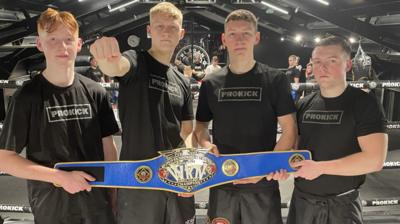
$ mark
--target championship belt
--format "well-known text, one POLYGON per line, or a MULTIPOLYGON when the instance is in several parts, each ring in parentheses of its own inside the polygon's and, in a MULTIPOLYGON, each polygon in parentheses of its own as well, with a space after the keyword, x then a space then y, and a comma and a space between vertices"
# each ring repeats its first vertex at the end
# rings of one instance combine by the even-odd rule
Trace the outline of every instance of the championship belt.
POLYGON ((252 177, 260 177, 279 170, 284 169, 290 172, 296 171, 291 165, 291 163, 298 161, 311 159, 311 154, 308 150, 262 152, 242 154, 226 154, 218 156, 208 153, 208 149, 181 148, 165 151, 158 152, 162 155, 152 159, 137 161, 118 161, 112 162, 106 161, 58 163, 54 167, 58 169, 68 171, 83 171, 93 176, 97 180, 89 182, 91 186, 96 187, 129 188, 162 190, 180 193, 193 193, 203 189, 227 183, 240 179, 252 177))

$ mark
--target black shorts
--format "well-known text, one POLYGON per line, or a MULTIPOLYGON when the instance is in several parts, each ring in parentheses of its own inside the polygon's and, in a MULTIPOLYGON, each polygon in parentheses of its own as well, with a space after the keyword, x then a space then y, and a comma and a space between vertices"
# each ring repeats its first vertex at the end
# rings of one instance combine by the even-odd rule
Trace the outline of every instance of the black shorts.
POLYGON ((293 193, 290 205, 287 224, 362 224, 362 206, 358 190, 355 190, 338 196, 322 197, 311 196, 295 189, 293 193))
POLYGON ((107 189, 93 188, 91 192, 82 192, 75 194, 69 194, 64 189, 55 187, 53 184, 35 181, 28 181, 28 192, 30 204, 34 218, 35 224, 104 224, 113 224, 115 221, 111 208, 109 196, 107 189))
POLYGON ((142 190, 118 189, 118 216, 117 220, 119 224, 195 224, 195 214, 194 197, 187 198, 179 197, 176 193, 154 190, 142 190))
POLYGON ((279 189, 271 189, 267 188, 263 190, 253 192, 251 191, 239 191, 210 188, 208 216, 209 218, 209 223, 244 224, 282 224, 281 205, 280 194, 279 189))

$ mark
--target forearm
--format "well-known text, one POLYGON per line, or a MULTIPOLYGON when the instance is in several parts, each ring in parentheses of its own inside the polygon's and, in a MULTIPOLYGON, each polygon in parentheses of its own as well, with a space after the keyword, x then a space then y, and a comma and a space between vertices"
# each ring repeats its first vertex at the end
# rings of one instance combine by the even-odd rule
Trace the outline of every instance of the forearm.
POLYGON ((274 149, 275 151, 288 150, 293 148, 295 144, 297 136, 297 126, 295 120, 295 115, 293 114, 288 114, 277 118, 282 129, 282 133, 274 149))
POLYGON ((113 136, 107 136, 109 137, 105 137, 101 140, 103 141, 103 146, 104 160, 107 161, 114 161, 118 160, 117 149, 114 141, 113 136))
POLYGON ((14 152, 4 150, 0 150, 0 169, 1 171, 16 177, 27 179, 35 180, 53 183, 59 183, 59 177, 60 171, 55 169, 42 166, 24 158, 20 156, 14 152))
POLYGON ((187 141, 186 140, 188 137, 193 131, 193 120, 184 120, 186 121, 181 121, 181 128, 180 135, 183 140, 183 141, 187 141))
POLYGON ((191 133, 191 131, 183 130, 181 130, 180 135, 184 142, 185 141, 186 141, 188 137, 191 133))
POLYGON ((373 172, 376 172, 381 170, 383 166, 384 162, 384 158, 375 155, 367 152, 359 152, 346 157, 334 160, 326 161, 322 161, 318 162, 323 174, 333 175, 350 176, 361 175, 373 172))
POLYGON ((211 141, 210 135, 208 129, 207 130, 208 125, 201 125, 201 127, 197 127, 199 126, 197 125, 194 133, 198 142, 198 143, 201 147, 205 147, 206 148, 210 146, 212 144, 211 141))
POLYGON ((295 131, 291 130, 292 131, 286 131, 282 132, 281 136, 277 142, 277 143, 275 146, 274 151, 280 151, 293 149, 296 141, 296 136, 295 131))

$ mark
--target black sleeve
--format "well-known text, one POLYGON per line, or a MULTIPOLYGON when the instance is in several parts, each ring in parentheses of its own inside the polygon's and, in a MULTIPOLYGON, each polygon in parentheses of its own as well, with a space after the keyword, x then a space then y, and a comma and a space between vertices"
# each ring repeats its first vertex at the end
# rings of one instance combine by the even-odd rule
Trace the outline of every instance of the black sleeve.
POLYGON ((123 83, 127 83, 132 80, 134 80, 137 75, 135 71, 136 71, 138 64, 137 60, 138 58, 136 51, 132 50, 128 50, 124 52, 123 52, 122 56, 126 58, 129 61, 130 65, 130 69, 128 72, 128 73, 121 77, 116 77, 118 81, 123 83))
POLYGON ((275 111, 278 117, 293 113, 296 111, 294 103, 290 93, 291 88, 287 78, 287 76, 282 73, 276 75, 272 84, 272 85, 275 89, 273 90, 276 91, 275 107, 275 111))
POLYGON ((30 107, 30 103, 25 100, 22 96, 18 90, 12 98, 8 108, 7 114, 4 122, 0 137, 0 148, 20 153, 27 144, 28 143, 28 139, 30 127, 30 113, 31 115, 30 107))
POLYGON ((383 111, 382 105, 378 101, 376 97, 372 95, 367 96, 357 100, 356 113, 356 132, 358 137, 363 136, 374 133, 386 133, 386 120, 383 111))
POLYGON ((114 112, 110 103, 110 100, 108 95, 104 90, 101 95, 99 105, 99 115, 98 113, 101 130, 101 133, 102 137, 106 137, 114 134, 118 132, 119 131, 119 127, 115 118, 114 112))
POLYGON ((213 116, 211 110, 209 106, 207 95, 207 82, 203 82, 200 88, 197 110, 196 115, 196 120, 202 122, 208 122, 212 120, 213 116))
POLYGON ((300 126, 301 126, 304 107, 305 98, 301 98, 303 99, 299 99, 295 105, 296 109, 296 115, 297 127, 298 135, 301 135, 300 126))
POLYGON ((189 120, 193 120, 194 118, 193 109, 192 96, 191 94, 189 82, 185 82, 185 101, 182 110, 182 121, 189 120))

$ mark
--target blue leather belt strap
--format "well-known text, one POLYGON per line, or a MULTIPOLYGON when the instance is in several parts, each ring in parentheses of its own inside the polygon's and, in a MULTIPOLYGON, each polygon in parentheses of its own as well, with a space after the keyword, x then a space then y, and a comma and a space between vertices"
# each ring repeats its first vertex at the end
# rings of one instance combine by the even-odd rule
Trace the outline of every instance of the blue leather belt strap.
POLYGON ((305 150, 291 151, 267 152, 240 154, 221 155, 217 157, 202 150, 185 148, 159 152, 161 155, 153 159, 137 161, 124 161, 106 162, 102 161, 94 162, 86 162, 56 163, 55 168, 68 171, 75 170, 83 171, 95 177, 97 181, 89 182, 93 187, 101 187, 129 188, 162 190, 180 193, 196 192, 210 187, 219 185, 243 178, 262 176, 283 169, 292 172, 296 171, 290 165, 291 162, 311 159, 311 153, 305 150))

